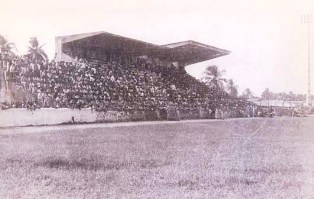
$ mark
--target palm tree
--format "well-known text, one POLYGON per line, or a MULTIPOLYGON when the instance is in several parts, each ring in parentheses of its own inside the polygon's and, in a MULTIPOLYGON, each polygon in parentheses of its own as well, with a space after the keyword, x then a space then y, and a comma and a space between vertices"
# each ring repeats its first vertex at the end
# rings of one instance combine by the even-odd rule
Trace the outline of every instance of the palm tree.
POLYGON ((227 80, 227 91, 229 92, 230 96, 235 97, 237 97, 238 93, 238 89, 237 85, 235 85, 234 81, 232 79, 228 79, 230 80, 227 80))
POLYGON ((205 71, 204 71, 202 80, 203 80, 205 84, 211 88, 213 88, 219 90, 223 90, 223 83, 227 82, 226 81, 226 79, 222 77, 225 72, 224 70, 220 71, 216 65, 211 65, 213 66, 208 66, 205 71))
POLYGON ((16 47, 14 43, 8 41, 4 36, 0 35, 0 52, 2 53, 13 54, 12 50, 15 49, 16 51, 16 47))
POLYGON ((46 44, 40 45, 39 46, 39 42, 37 38, 38 37, 31 37, 29 42, 30 44, 30 46, 28 46, 28 55, 29 55, 31 59, 45 61, 49 60, 48 59, 48 57, 44 50, 41 48, 46 44))

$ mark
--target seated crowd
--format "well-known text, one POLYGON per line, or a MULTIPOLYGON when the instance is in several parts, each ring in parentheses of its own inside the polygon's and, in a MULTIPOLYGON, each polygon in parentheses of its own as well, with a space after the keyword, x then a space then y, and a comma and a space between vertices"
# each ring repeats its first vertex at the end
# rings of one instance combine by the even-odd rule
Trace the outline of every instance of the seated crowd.
POLYGON ((99 111, 113 110, 120 111, 131 111, 156 110, 165 109, 170 102, 178 106, 182 111, 189 110, 196 110, 201 107, 205 109, 213 111, 218 108, 225 109, 243 109, 243 104, 231 102, 226 92, 218 95, 210 92, 208 87, 191 76, 187 74, 183 67, 173 66, 162 66, 158 63, 150 63, 143 59, 138 59, 132 63, 125 63, 117 61, 101 61, 82 59, 72 62, 41 61, 33 60, 28 57, 1 57, 0 59, 0 68, 6 68, 5 76, 7 87, 14 83, 16 88, 30 93, 30 97, 22 103, 2 104, 2 107, 26 107, 30 109, 47 108, 70 108, 74 109, 89 108, 99 111))

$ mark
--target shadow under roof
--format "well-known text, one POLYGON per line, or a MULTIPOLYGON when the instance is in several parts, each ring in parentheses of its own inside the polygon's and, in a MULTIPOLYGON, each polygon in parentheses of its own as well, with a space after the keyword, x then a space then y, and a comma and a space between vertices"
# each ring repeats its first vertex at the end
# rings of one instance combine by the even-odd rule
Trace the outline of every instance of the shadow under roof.
POLYGON ((95 50, 99 50, 108 52, 123 53, 132 55, 137 56, 146 55, 158 58, 167 61, 174 62, 176 61, 183 65, 188 65, 212 59, 229 54, 229 51, 211 46, 191 40, 163 45, 158 45, 138 40, 117 35, 109 33, 103 31, 101 32, 88 33, 58 37, 57 39, 61 40, 62 51, 67 54, 71 54, 72 49, 77 48, 82 48, 90 51, 95 50))

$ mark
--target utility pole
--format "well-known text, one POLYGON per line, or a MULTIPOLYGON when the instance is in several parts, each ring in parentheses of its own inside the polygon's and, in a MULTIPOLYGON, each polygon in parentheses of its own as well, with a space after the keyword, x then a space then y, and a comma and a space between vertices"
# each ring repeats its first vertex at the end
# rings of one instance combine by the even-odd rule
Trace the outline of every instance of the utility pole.
POLYGON ((311 23, 313 23, 313 20, 312 15, 308 14, 304 15, 301 15, 301 23, 307 24, 308 28, 308 86, 307 91, 306 104, 309 106, 311 106, 311 74, 310 75, 311 69, 311 41, 310 39, 311 23))

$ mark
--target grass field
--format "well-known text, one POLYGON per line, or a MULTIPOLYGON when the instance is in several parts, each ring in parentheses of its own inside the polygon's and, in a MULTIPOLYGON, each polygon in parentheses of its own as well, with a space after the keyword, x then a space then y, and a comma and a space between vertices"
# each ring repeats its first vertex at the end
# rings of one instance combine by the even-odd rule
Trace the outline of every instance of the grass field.
POLYGON ((4 129, 0 129, 0 198, 314 198, 314 117, 302 118, 282 118, 239 119, 235 120, 188 122, 161 122, 126 125, 119 127, 108 124, 46 127, 32 127, 4 129))

